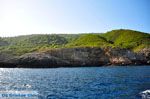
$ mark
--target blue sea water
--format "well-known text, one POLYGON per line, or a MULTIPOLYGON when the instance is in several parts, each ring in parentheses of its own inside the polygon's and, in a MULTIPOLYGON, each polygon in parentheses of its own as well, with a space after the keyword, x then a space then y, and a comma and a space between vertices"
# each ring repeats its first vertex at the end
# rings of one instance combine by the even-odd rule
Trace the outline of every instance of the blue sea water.
POLYGON ((150 66, 121 66, 123 67, 117 66, 113 66, 109 67, 89 67, 67 68, 60 68, 40 69, 36 69, 14 68, 0 68, 0 91, 7 91, 11 90, 22 91, 37 91, 39 96, 39 99, 141 99, 141 97, 139 93, 145 90, 150 89, 150 66))

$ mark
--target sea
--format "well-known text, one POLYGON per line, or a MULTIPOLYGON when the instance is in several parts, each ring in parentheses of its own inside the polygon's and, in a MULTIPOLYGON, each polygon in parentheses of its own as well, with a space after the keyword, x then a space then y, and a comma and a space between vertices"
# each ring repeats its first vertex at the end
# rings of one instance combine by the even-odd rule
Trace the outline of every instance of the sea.
POLYGON ((109 66, 97 67, 91 66, 93 67, 86 66, 88 67, 79 67, 63 68, 65 67, 57 68, 47 68, 45 69, 41 68, 35 69, 37 68, 31 69, 33 68, 0 68, 0 99, 6 99, 4 98, 13 99, 67 99, 142 99, 141 91, 142 92, 150 89, 150 66, 109 66))

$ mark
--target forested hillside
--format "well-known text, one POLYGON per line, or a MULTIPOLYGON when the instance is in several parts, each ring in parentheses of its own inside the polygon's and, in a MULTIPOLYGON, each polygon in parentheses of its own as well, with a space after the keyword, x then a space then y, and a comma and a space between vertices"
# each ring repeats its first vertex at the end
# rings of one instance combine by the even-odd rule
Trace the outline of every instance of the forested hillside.
POLYGON ((35 35, 31 35, 12 37, 0 38, 0 53, 8 53, 16 55, 20 55, 31 52, 38 51, 46 51, 51 49, 60 48, 86 47, 116 47, 130 49, 135 51, 139 51, 141 49, 146 47, 150 47, 150 34, 137 31, 120 29, 121 30, 113 30, 106 33, 101 33, 103 34, 98 33, 78 34, 47 34, 43 35, 39 34, 35 35))

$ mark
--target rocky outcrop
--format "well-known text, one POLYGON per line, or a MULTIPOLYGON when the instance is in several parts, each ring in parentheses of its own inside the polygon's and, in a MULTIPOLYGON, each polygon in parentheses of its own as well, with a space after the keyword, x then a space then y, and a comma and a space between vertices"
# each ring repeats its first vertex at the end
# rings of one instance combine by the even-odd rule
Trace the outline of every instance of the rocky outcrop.
POLYGON ((15 56, 8 54, 4 53, 0 53, 0 67, 4 67, 2 68, 9 67, 17 67, 18 62, 18 58, 15 56))
POLYGON ((147 57, 146 55, 147 51, 146 51, 142 53, 143 52, 138 52, 136 53, 130 50, 126 49, 114 48, 115 49, 109 48, 108 49, 106 52, 106 55, 109 56, 110 62, 111 64, 116 65, 128 65, 132 64, 133 65, 148 64, 148 63, 146 62, 150 60, 150 58, 145 58, 147 57))
POLYGON ((37 68, 41 68, 60 67, 66 67, 85 66, 94 66, 113 65, 145 65, 150 64, 150 49, 144 49, 137 53, 132 52, 131 50, 116 48, 109 48, 111 47, 105 48, 99 48, 93 47, 95 48, 88 47, 84 47, 86 48, 67 48, 51 50, 46 52, 40 52, 28 53, 21 56, 15 57, 17 56, 12 56, 4 54, 0 54, 0 66, 3 67, 7 66, 7 67, 11 66, 14 67, 18 67, 37 68))
POLYGON ((109 58, 106 56, 105 55, 104 51, 100 48, 72 48, 68 49, 62 49, 52 50, 47 52, 39 53, 31 53, 20 56, 19 61, 20 66, 33 66, 38 67, 36 66, 53 67, 58 67, 63 66, 61 67, 66 67, 71 66, 69 67, 82 66, 99 66, 107 64, 109 62, 109 58))
POLYGON ((146 48, 142 49, 139 53, 143 55, 143 57, 144 55, 146 59, 145 59, 149 65, 150 63, 150 48, 146 48))

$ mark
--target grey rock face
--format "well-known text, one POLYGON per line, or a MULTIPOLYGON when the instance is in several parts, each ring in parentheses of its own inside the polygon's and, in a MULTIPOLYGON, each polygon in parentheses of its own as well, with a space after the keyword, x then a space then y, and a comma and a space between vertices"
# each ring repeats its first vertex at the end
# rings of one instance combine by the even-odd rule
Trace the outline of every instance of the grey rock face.
POLYGON ((69 66, 92 66, 90 65, 96 66, 100 66, 105 64, 108 63, 109 60, 107 56, 105 56, 104 51, 102 49, 98 48, 72 48, 68 49, 64 49, 52 50, 48 52, 38 53, 33 53, 22 55, 19 59, 19 64, 23 65, 27 65, 38 66, 36 65, 50 67, 69 66))
POLYGON ((125 65, 134 64, 135 65, 146 64, 147 60, 145 54, 140 52, 139 53, 135 53, 130 50, 117 48, 114 49, 110 48, 106 51, 106 55, 108 55, 110 60, 110 63, 116 65, 125 65))
POLYGON ((36 68, 41 68, 60 67, 64 67, 83 66, 93 66, 112 65, 139 65, 150 64, 150 49, 144 49, 137 53, 135 53, 131 51, 126 49, 114 48, 94 48, 86 47, 84 48, 67 48, 52 50, 45 52, 40 52, 28 53, 18 57, 12 56, 5 54, 0 54, 0 67, 3 64, 5 64, 5 66, 8 66, 8 64, 19 67, 26 67, 31 68, 29 67, 36 68))
POLYGON ((9 54, 1 53, 0 54, 0 67, 16 67, 18 62, 18 58, 15 56, 9 54))

